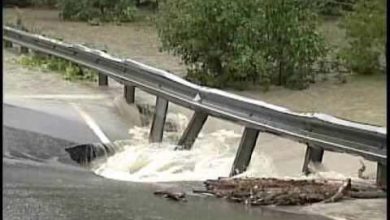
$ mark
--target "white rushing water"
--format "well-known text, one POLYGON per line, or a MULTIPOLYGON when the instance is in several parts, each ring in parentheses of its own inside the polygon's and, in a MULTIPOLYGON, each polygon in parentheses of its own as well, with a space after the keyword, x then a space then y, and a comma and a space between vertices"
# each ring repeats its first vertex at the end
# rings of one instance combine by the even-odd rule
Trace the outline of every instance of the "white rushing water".
MULTIPOLYGON (((135 127, 129 130, 131 138, 128 140, 115 142, 122 147, 121 151, 110 157, 103 163, 99 164, 92 169, 97 174, 107 178, 125 181, 142 182, 159 182, 182 181, 200 181, 228 176, 241 138, 241 133, 227 129, 222 129, 207 133, 201 133, 191 150, 175 150, 177 141, 188 122, 188 118, 180 114, 168 114, 167 119, 172 123, 176 124, 177 132, 164 132, 164 139, 163 143, 156 143, 152 144, 148 143, 149 127, 135 127)), ((239 176, 258 177, 301 178, 321 178, 344 179, 348 177, 338 172, 317 170, 316 174, 308 177, 303 176, 299 174, 290 176, 280 175, 275 166, 282 161, 273 161, 272 155, 268 155, 264 152, 254 150, 252 157, 251 162, 246 172, 243 173, 239 176)), ((297 163, 301 164, 304 158, 300 157, 297 163)), ((281 153, 280 151, 274 154, 281 153)))
MULTIPOLYGON (((106 162, 95 169, 95 173, 104 177, 114 179, 127 181, 144 182, 186 181, 199 181, 222 176, 228 176, 235 156, 237 145, 232 143, 236 143, 240 140, 240 135, 228 130, 222 130, 201 136, 196 142, 192 150, 173 150, 178 146, 168 143, 150 144, 147 142, 149 129, 136 127, 129 132, 135 135, 132 140, 124 143, 123 150, 112 157, 108 158, 106 162)), ((257 163, 252 163, 248 170, 244 175, 257 176, 271 176, 273 172, 271 159, 262 154, 254 153, 253 160, 257 163), (252 166, 258 169, 251 169, 252 166)))
MULTIPOLYGON (((188 120, 184 115, 178 114, 168 116, 177 122, 178 132, 164 132, 164 143, 149 144, 148 139, 149 127, 133 127, 129 132, 131 136, 131 140, 116 142, 123 146, 123 151, 119 152, 107 159, 107 161, 94 169, 95 173, 104 177, 119 180, 141 182, 193 181, 200 181, 229 175, 230 171, 241 136, 242 135, 233 131, 224 129, 214 132, 206 134, 201 133, 191 150, 174 150, 177 146, 175 144, 183 131, 188 120)), ((241 175, 248 176, 271 176, 275 174, 271 159, 265 155, 260 153, 254 152, 251 164, 246 172, 241 175)))

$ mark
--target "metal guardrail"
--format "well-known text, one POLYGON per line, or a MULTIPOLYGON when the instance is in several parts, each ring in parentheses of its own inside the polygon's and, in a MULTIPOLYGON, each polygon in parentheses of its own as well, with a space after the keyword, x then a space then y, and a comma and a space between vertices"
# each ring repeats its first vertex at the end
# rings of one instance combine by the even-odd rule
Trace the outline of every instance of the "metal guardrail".
MULTIPOLYGON (((228 120, 243 125, 246 129, 243 136, 232 171, 232 176, 238 168, 240 173, 247 168, 255 142, 246 139, 256 139, 259 132, 266 132, 289 138, 308 145, 304 168, 311 161, 321 162, 324 150, 358 155, 370 160, 377 161, 382 167, 386 168, 387 161, 386 128, 339 119, 329 115, 315 113, 311 114, 291 112, 287 109, 259 101, 228 93, 220 90, 203 87, 193 84, 165 71, 154 68, 132 60, 115 58, 104 52, 80 45, 70 44, 29 33, 8 27, 3 27, 3 40, 10 44, 10 42, 20 45, 25 50, 27 48, 65 59, 97 71, 105 77, 110 77, 123 83, 127 89, 126 94, 134 95, 134 90, 128 94, 128 89, 136 87, 157 96, 156 112, 151 131, 151 141, 161 141, 168 101, 195 110, 194 115, 190 122, 179 143, 187 149, 191 148, 208 115, 228 120)), ((107 84, 107 80, 103 80, 103 84, 107 84)))

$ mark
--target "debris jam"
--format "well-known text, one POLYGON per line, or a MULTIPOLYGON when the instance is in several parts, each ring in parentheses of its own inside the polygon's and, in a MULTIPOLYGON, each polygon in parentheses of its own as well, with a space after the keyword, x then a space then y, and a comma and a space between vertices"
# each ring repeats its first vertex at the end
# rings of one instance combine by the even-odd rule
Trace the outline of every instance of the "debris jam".
POLYGON ((362 198, 381 198, 386 197, 386 191, 373 185, 358 183, 352 183, 350 179, 340 181, 314 180, 290 180, 270 178, 219 178, 216 180, 205 180, 205 189, 197 190, 193 190, 194 193, 199 193, 212 195, 219 198, 223 198, 229 201, 255 206, 266 205, 275 205, 279 206, 294 205, 303 205, 321 202, 336 202, 343 199, 362 198))

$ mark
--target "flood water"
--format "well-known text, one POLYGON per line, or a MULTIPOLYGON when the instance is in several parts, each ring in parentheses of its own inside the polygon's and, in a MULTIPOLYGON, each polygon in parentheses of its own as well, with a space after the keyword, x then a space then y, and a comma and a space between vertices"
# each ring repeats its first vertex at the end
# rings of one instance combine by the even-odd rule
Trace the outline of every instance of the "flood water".
MULTIPOLYGON (((176 141, 180 136, 190 116, 190 112, 178 110, 174 114, 178 130, 174 132, 165 132, 164 142, 160 144, 147 144, 149 127, 135 127, 129 130, 129 140, 116 142, 123 147, 121 151, 106 160, 87 169, 79 167, 70 160, 64 150, 70 143, 33 133, 7 127, 4 134, 10 154, 3 156, 4 162, 3 208, 5 219, 180 219, 260 219, 264 220, 291 219, 326 219, 318 216, 292 214, 274 210, 270 208, 251 208, 218 199, 191 194, 192 187, 202 187, 202 180, 228 175, 235 155, 242 132, 242 127, 211 118, 191 151, 174 151, 176 141), (153 196, 153 190, 171 188, 184 191, 190 194, 189 201, 185 203, 176 203, 153 196)), ((298 111, 314 111, 327 113, 352 120, 386 126, 386 90, 384 78, 380 76, 376 78, 362 79, 353 79, 345 85, 336 85, 330 82, 318 84, 305 91, 293 91, 277 88, 267 93, 256 91, 236 92, 243 95, 285 106, 298 111)), ((55 11, 23 9, 24 23, 50 36, 60 36, 70 42, 89 42, 95 45, 107 45, 109 52, 130 58, 180 74, 184 72, 184 67, 172 56, 158 52, 158 39, 153 29, 142 24, 131 24, 122 26, 106 25, 95 27, 76 22, 60 22, 55 11)), ((243 176, 307 178, 301 175, 301 168, 305 151, 305 145, 261 133, 250 166, 243 176)), ((293 212, 312 212, 340 219, 386 219, 386 200, 356 200, 326 206, 322 205, 288 208, 293 212)), ((320 177, 340 178, 356 177, 360 159, 349 155, 326 153, 324 157, 324 167, 318 170, 320 177)), ((370 179, 374 178, 376 167, 375 163, 365 161, 370 179)), ((14 11, 7 9, 5 18, 11 21, 14 17, 14 11)))

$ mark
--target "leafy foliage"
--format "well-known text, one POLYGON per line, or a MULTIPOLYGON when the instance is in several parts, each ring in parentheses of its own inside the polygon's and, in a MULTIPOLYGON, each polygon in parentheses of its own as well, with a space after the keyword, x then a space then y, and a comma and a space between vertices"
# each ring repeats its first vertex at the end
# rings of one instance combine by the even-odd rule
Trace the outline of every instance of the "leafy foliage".
POLYGON ((26 7, 34 6, 43 7, 41 6, 48 7, 55 7, 57 3, 57 0, 7 0, 3 3, 5 3, 5 6, 9 6, 26 7))
POLYGON ((334 16, 341 16, 346 11, 351 11, 353 10, 353 6, 356 2, 358 0, 314 0, 312 1, 317 1, 317 5, 319 12, 321 15, 334 16))
POLYGON ((58 5, 61 11, 61 17, 65 20, 74 20, 87 21, 98 20, 104 22, 128 22, 133 21, 136 9, 134 0, 58 0, 58 5))
POLYGON ((371 74, 377 72, 380 68, 379 59, 380 55, 385 53, 386 35, 386 0, 359 0, 355 6, 354 11, 347 15, 343 23, 343 26, 346 30, 346 35, 349 42, 348 46, 342 49, 340 53, 341 57, 345 60, 351 70, 357 73, 364 74, 371 74))
POLYGON ((31 0, 32 4, 32 5, 36 6, 40 6, 43 7, 41 6, 51 7, 55 7, 57 3, 57 0, 31 0))
POLYGON ((76 80, 97 81, 98 74, 94 71, 86 68, 83 68, 69 61, 60 58, 43 56, 41 55, 35 55, 31 56, 25 56, 20 59, 19 63, 25 66, 30 67, 38 67, 44 69, 42 70, 47 70, 62 73, 64 77, 64 79, 72 81, 76 80))
POLYGON ((160 5, 160 14, 157 23, 158 31, 162 44, 162 49, 180 56, 185 63, 189 66, 187 78, 191 80, 205 85, 217 87, 229 87, 242 88, 249 83, 262 84, 266 90, 270 84, 283 85, 292 88, 302 89, 307 88, 313 63, 317 58, 325 53, 324 41, 316 31, 316 15, 312 9, 311 0, 253 0, 249 1, 227 0, 170 0, 160 5))

